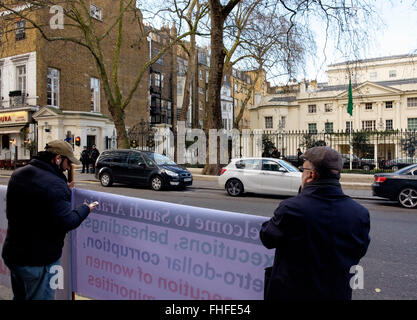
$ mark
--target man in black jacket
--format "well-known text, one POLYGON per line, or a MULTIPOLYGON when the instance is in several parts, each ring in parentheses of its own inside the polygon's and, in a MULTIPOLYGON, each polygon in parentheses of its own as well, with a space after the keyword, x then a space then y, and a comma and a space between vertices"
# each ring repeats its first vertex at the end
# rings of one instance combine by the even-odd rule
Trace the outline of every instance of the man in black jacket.
POLYGON ((12 175, 9 181, 6 198, 6 213, 8 221, 8 229, 2 252, 2 256, 11 273, 11 281, 15 300, 54 300, 55 291, 50 284, 51 274, 50 269, 59 263, 66 233, 78 227, 93 209, 93 205, 84 204, 75 210, 71 210, 71 193, 70 188, 74 184, 69 184, 63 172, 70 168, 71 163, 79 164, 78 160, 74 158, 71 145, 64 141, 57 140, 49 142, 46 146, 45 152, 40 152, 38 158, 31 161, 27 166, 17 169, 12 175))
POLYGON ((275 257, 269 282, 265 284, 265 300, 349 300, 353 297, 350 281, 354 275, 350 273, 351 267, 357 265, 366 252, 369 244, 370 219, 368 210, 344 194, 339 183, 343 162, 341 155, 336 151, 328 147, 315 147, 305 152, 301 157, 304 161, 302 177, 302 190, 299 196, 282 201, 276 210, 273 218, 262 225, 260 236, 262 243, 269 249, 276 248, 275 257))
POLYGON ((85 145, 81 154, 81 158, 80 158, 82 165, 82 169, 81 173, 89 173, 89 154, 88 150, 86 146, 85 145))
POLYGON ((99 150, 96 147, 96 145, 94 145, 93 144, 92 149, 90 156, 91 161, 93 170, 92 174, 93 173, 94 175, 95 171, 95 163, 98 158, 100 154, 99 150))

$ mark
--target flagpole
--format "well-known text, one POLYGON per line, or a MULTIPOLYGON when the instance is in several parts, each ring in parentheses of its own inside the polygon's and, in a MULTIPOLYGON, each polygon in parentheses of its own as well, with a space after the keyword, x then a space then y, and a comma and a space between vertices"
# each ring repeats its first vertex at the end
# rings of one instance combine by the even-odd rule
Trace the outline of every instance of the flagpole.
POLYGON ((351 78, 349 74, 349 79, 348 98, 348 104, 347 111, 350 115, 350 117, 351 123, 349 132, 350 158, 350 170, 352 170, 353 154, 353 142, 352 138, 353 124, 353 96, 352 91, 351 78))
POLYGON ((353 143, 352 138, 353 124, 352 115, 351 118, 352 122, 351 120, 350 137, 350 170, 352 170, 353 154, 353 145, 352 147, 353 143))

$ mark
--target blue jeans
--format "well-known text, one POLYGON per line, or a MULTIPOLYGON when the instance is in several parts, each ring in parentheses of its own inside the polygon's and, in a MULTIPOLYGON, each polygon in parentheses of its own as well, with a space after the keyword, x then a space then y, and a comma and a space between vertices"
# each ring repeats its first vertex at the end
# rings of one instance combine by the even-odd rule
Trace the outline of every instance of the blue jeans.
POLYGON ((60 264, 59 260, 47 266, 23 266, 12 264, 7 264, 11 274, 11 283, 14 296, 13 300, 55 300, 55 289, 52 289, 50 283, 51 279, 54 274, 51 274, 50 270, 52 266, 60 264))

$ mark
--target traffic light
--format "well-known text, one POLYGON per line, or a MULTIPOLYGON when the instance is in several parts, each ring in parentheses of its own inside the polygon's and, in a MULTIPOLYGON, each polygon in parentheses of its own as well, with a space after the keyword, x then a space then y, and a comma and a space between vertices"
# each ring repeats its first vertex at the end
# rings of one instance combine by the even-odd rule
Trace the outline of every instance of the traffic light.
POLYGON ((135 140, 131 140, 131 144, 130 142, 131 148, 136 148, 137 146, 137 141, 135 140))
POLYGON ((75 139, 75 144, 76 146, 80 146, 81 144, 81 140, 79 136, 78 135, 75 139))

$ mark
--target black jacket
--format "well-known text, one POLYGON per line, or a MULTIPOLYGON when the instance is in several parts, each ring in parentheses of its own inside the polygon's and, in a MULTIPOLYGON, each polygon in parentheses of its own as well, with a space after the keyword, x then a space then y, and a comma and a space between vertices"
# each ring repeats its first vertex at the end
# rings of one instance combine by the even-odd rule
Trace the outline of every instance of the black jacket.
POLYGON ((358 263, 365 254, 369 244, 370 219, 368 210, 344 194, 338 182, 328 184, 313 184, 306 186, 298 196, 281 202, 272 219, 263 224, 260 234, 262 243, 269 249, 276 248, 275 258, 270 281, 266 286, 265 300, 351 300, 352 294, 350 279, 355 275, 350 273, 350 268, 358 263))
POLYGON ((93 149, 91 152, 90 157, 92 162, 95 163, 95 162, 99 156, 100 155, 100 151, 99 153, 98 149, 93 149))
POLYGON ((88 150, 83 150, 81 154, 80 161, 83 163, 88 163, 89 161, 89 154, 88 150))
POLYGON ((67 232, 79 226, 88 215, 90 211, 88 205, 83 205, 76 210, 71 210, 71 192, 68 187, 66 179, 62 172, 51 164, 35 159, 26 166, 15 171, 12 175, 8 185, 6 199, 6 211, 8 222, 7 235, 3 246, 2 257, 6 263, 28 266, 38 266, 51 264, 61 257, 65 236, 67 232))

